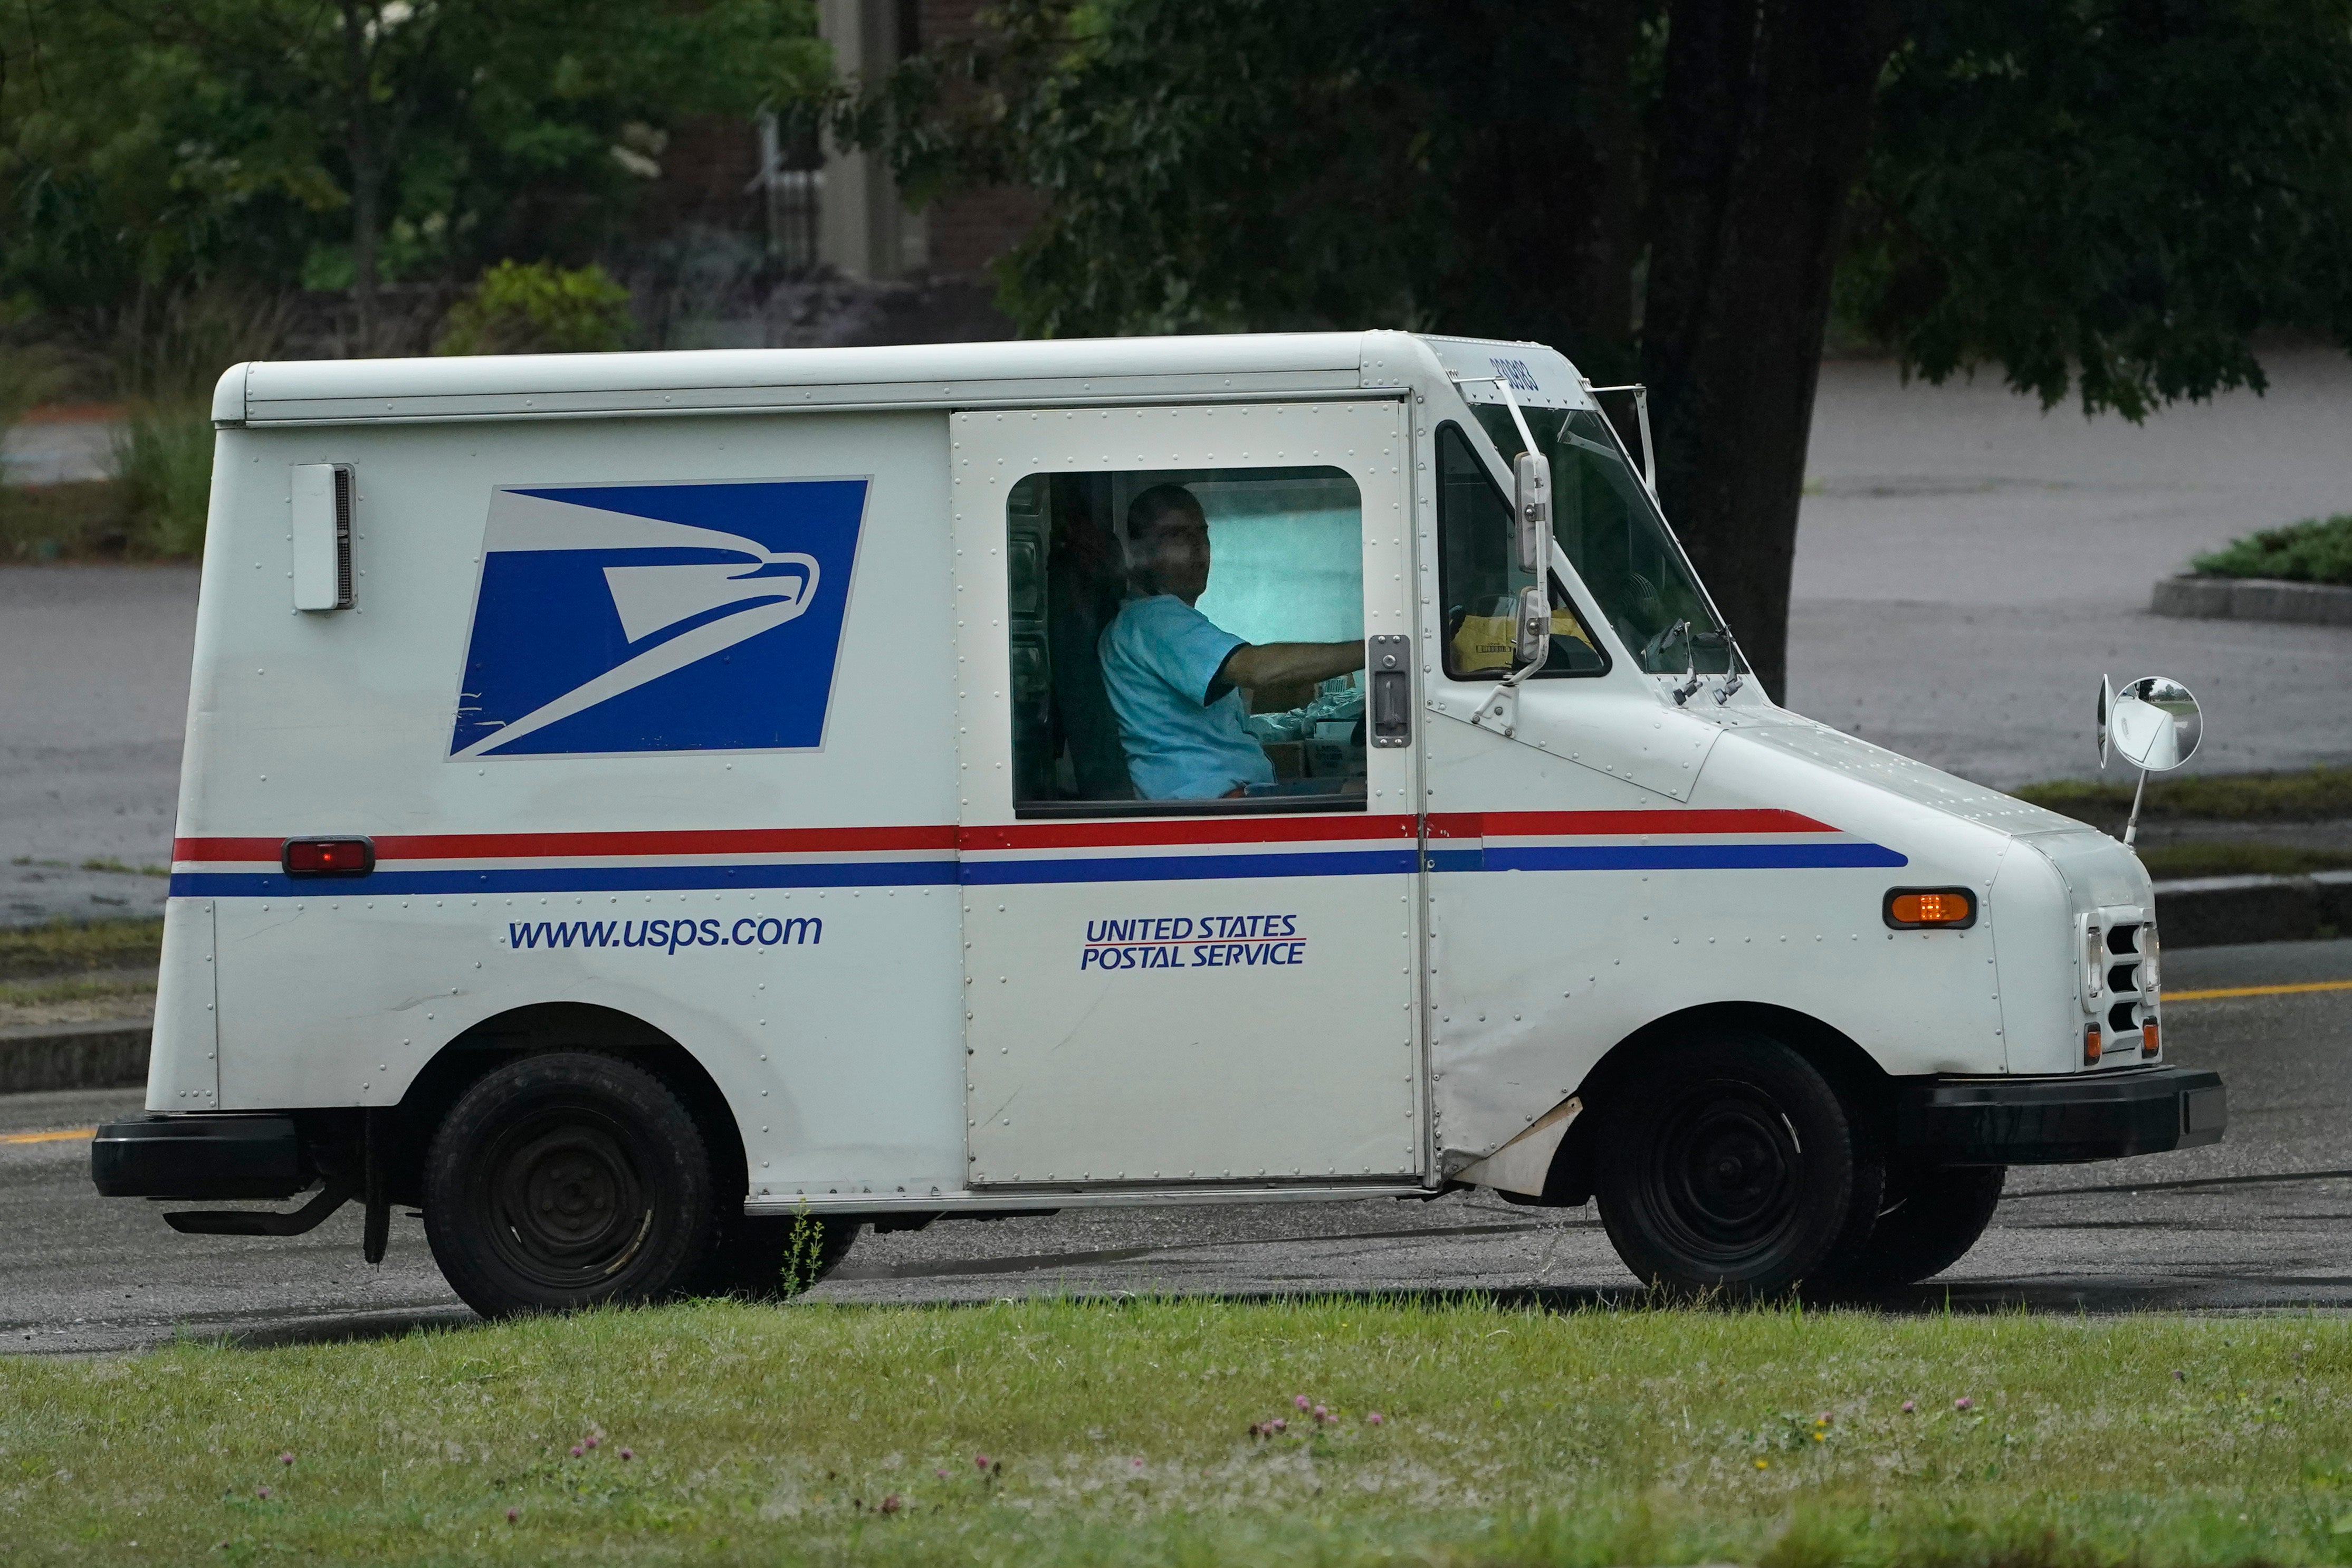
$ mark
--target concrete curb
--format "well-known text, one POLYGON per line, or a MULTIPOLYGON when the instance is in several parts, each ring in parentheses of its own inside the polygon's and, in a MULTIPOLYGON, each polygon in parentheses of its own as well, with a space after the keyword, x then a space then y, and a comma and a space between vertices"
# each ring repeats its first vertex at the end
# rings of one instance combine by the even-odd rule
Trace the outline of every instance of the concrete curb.
POLYGON ((2254 620, 2352 626, 2352 587, 2274 580, 2184 575, 2160 580, 2154 586, 2150 610, 2155 614, 2175 617, 2254 620))
POLYGON ((104 1021, 82 1024, 34 1026, 0 1029, 0 1093, 142 1087, 146 1082, 152 1026, 144 1021, 104 1021))
POLYGON ((2201 947, 2249 942, 2306 940, 2334 933, 2352 933, 2352 871, 2332 871, 2301 877, 2241 876, 2179 880, 2154 884, 2161 940, 2167 948, 2201 947))

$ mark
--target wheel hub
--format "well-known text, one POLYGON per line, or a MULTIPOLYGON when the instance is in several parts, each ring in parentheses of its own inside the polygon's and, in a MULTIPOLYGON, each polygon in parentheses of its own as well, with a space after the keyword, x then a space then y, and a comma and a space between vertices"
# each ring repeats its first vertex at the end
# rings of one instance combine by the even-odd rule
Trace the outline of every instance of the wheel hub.
POLYGON ((1694 1096, 1668 1120, 1656 1146, 1655 1190, 1664 1201, 1662 1216, 1694 1253, 1727 1259, 1767 1246, 1788 1223, 1796 1206, 1801 1152, 1779 1109, 1737 1085, 1717 1085, 1694 1096))
POLYGON ((641 1244, 651 1218, 641 1180, 621 1138, 590 1120, 544 1119, 510 1133, 491 1154, 488 1173, 498 1232, 513 1263, 550 1284, 575 1287, 608 1275, 625 1266, 641 1244))

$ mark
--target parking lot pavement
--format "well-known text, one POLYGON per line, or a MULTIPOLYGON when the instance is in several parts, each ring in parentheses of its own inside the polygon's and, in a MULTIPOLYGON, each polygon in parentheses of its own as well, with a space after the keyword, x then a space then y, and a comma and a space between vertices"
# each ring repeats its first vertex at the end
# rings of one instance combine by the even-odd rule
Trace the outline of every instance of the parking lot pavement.
MULTIPOLYGON (((2352 989, 2169 1003, 2168 1055, 2181 1065, 2220 1068, 2231 1087, 2231 1133, 2220 1146, 2130 1161, 2017 1172, 1988 1236, 1958 1266, 1925 1286, 1881 1299, 1888 1310, 2024 1306, 2046 1310, 2352 1309, 2352 1091, 2340 1065, 2352 1042, 2352 989)), ((817 1297, 845 1303, 949 1303, 1053 1293, 1486 1292, 1565 1307, 1637 1295, 1591 1208, 1541 1212, 1481 1193, 1459 1193, 1428 1203, 1388 1200, 1158 1210, 1069 1210, 1051 1217, 942 1223, 922 1232, 865 1237, 817 1297)), ((89 1184, 87 1127, 138 1109, 135 1090, 15 1097, 0 1107, 0 1345, 23 1352, 82 1352, 139 1349, 186 1333, 264 1342, 343 1338, 473 1321, 438 1277, 415 1219, 395 1215, 387 1261, 373 1269, 360 1261, 358 1213, 348 1207, 310 1236, 289 1239, 181 1237, 163 1226, 154 1205, 97 1199, 89 1184)), ((2352 979, 2352 941, 2216 949, 2168 956, 2168 985, 2175 992, 2352 979)))
POLYGON ((1822 721, 1998 788, 2059 776, 2095 776, 2092 700, 2098 676, 2169 675, 2187 683, 2206 709, 2205 741, 2192 771, 2224 772, 2352 762, 2352 731, 2339 696, 2343 669, 2352 666, 2352 628, 2169 619, 2147 613, 2152 584, 2239 535, 2352 507, 2340 449, 2352 408, 2352 359, 2329 350, 2265 353, 2272 388, 2168 409, 2138 426, 2063 405, 2046 415, 1989 375, 1973 384, 1904 386, 1892 364, 1853 360, 1826 363, 1816 407, 1792 588, 1789 705, 1822 721))
POLYGON ((136 868, 168 863, 187 700, 195 602, 196 570, 186 566, 55 566, 0 568, 0 924, 27 924, 57 914, 77 919, 161 912, 164 882, 136 868), (129 872, 83 869, 89 860, 121 862, 129 872))

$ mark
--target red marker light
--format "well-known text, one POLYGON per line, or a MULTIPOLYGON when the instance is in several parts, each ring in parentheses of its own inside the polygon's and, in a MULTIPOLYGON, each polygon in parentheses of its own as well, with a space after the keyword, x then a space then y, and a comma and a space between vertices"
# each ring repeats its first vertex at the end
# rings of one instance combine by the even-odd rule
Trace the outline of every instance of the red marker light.
POLYGON ((372 871, 375 860, 372 843, 364 838, 289 839, 282 847, 281 865, 288 875, 297 877, 357 877, 372 871))

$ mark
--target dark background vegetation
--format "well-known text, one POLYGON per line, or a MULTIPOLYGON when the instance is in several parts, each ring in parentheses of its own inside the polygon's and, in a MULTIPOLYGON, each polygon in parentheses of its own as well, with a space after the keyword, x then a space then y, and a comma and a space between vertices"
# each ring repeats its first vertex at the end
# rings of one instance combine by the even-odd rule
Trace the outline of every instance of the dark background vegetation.
POLYGON ((1826 336, 1884 349, 1930 378, 1989 368, 2025 395, 2136 418, 2167 401, 2263 383, 2256 343, 2281 331, 2352 343, 2352 0, 1000 0, 975 33, 922 49, 883 79, 838 79, 801 0, 13 0, 0 9, 0 293, 8 350, 0 404, 74 394, 185 404, 236 357, 510 345, 503 329, 447 337, 450 306, 499 262, 544 263, 540 296, 603 297, 555 275, 597 263, 630 288, 636 343, 659 341, 665 255, 675 268, 679 136, 769 110, 800 132, 887 152, 911 201, 1007 185, 1035 193, 1040 219, 994 268, 1002 310, 1031 335, 1390 326, 1550 342, 1598 380, 1651 386, 1663 497, 1768 687, 1780 690, 1789 579, 1814 385, 1826 336))

